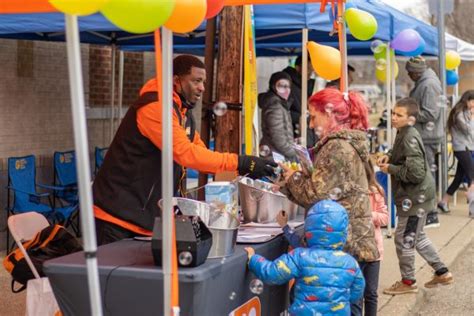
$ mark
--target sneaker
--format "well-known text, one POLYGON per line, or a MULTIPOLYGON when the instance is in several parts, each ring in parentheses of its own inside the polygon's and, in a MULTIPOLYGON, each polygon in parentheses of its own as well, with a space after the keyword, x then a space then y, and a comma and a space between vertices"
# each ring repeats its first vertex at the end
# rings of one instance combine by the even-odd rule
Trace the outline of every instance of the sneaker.
POLYGON ((429 212, 427 216, 425 226, 425 228, 433 228, 440 227, 440 225, 438 217, 436 212, 429 212))
POLYGON ((427 288, 433 288, 438 286, 439 285, 447 285, 453 283, 454 281, 452 274, 449 271, 439 276, 435 274, 434 273, 433 279, 423 285, 427 288))
POLYGON ((411 284, 413 285, 408 285, 404 283, 401 281, 396 281, 392 286, 388 288, 383 290, 383 293, 389 295, 395 295, 413 293, 417 293, 418 289, 416 283, 411 284))
POLYGON ((447 204, 448 203, 440 202, 437 205, 437 207, 444 213, 449 213, 450 211, 447 204))

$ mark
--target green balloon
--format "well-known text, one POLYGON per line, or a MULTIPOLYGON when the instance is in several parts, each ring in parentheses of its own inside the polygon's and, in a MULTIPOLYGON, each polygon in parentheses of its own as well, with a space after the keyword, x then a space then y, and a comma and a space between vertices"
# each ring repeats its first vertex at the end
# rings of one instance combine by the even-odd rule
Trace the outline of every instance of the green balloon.
POLYGON ((378 25, 376 20, 373 15, 367 12, 354 8, 349 8, 345 13, 345 19, 351 33, 356 39, 360 40, 365 41, 370 39, 376 34, 378 25))
MULTIPOLYGON (((374 53, 374 57, 376 60, 379 59, 386 59, 386 56, 387 44, 381 44, 378 48, 378 50, 374 53)), ((392 50, 390 51, 390 55, 392 59, 395 58, 395 52, 396 51, 392 50)))
POLYGON ((110 0, 102 7, 101 12, 108 20, 116 26, 128 32, 139 34, 153 32, 161 26, 168 20, 172 13, 175 5, 175 0, 110 0))

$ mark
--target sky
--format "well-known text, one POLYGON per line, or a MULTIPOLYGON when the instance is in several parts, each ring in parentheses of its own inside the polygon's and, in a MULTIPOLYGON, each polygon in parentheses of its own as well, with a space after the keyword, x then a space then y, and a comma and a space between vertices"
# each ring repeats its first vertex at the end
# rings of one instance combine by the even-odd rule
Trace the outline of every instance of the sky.
POLYGON ((428 0, 381 0, 381 2, 384 2, 397 9, 408 14, 426 22, 429 23, 430 15, 428 5, 428 0))

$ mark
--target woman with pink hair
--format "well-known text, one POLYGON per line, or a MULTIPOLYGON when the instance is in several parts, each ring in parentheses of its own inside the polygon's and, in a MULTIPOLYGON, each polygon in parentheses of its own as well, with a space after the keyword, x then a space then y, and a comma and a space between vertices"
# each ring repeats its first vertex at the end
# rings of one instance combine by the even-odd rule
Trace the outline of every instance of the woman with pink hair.
MULTIPOLYGON (((313 151, 313 169, 300 172, 282 166, 284 172, 285 184, 282 190, 291 200, 307 209, 321 200, 330 199, 337 201, 347 210, 349 217, 348 239, 345 248, 361 264, 378 260, 379 255, 375 239, 369 196, 369 186, 365 169, 369 162, 368 142, 366 136, 366 131, 368 127, 368 108, 360 94, 353 92, 345 93, 329 88, 321 91, 312 96, 309 101, 310 126, 320 138, 313 151)), ((353 309, 352 315, 361 315, 360 311, 353 309)))

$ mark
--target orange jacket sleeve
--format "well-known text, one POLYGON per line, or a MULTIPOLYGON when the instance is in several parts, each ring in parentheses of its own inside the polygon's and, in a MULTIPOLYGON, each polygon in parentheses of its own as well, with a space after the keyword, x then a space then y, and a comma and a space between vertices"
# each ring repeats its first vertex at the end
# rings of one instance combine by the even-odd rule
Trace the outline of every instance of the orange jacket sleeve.
MULTIPOLYGON (((179 123, 178 117, 173 109, 173 120, 172 124, 173 134, 173 155, 174 161, 183 166, 188 168, 192 168, 205 173, 217 173, 225 171, 236 171, 238 166, 238 155, 230 153, 222 153, 211 151, 205 147, 198 133, 196 133, 193 142, 189 140, 184 129, 179 123)), ((162 107, 158 102, 154 102, 140 108, 137 112, 137 123, 139 131, 159 148, 162 149, 162 107)))

